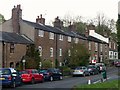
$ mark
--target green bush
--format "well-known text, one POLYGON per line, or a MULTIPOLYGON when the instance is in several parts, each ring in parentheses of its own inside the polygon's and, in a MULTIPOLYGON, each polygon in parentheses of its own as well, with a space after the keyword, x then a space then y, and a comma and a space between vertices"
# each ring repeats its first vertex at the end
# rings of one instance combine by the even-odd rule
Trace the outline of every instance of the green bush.
POLYGON ((52 67, 52 63, 51 60, 44 60, 46 61, 42 61, 42 68, 51 68, 52 67))
POLYGON ((63 76, 67 76, 71 74, 71 69, 69 67, 65 66, 62 66, 58 68, 62 71, 63 75, 63 76))

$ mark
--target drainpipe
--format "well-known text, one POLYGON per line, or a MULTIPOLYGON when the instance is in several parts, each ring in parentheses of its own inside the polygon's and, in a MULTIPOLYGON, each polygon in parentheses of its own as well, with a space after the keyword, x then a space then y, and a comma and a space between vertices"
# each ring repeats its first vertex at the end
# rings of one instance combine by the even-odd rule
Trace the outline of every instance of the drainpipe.
POLYGON ((5 66, 5 57, 4 59, 5 53, 4 54, 5 51, 5 45, 3 40, 2 43, 2 68, 6 67, 5 66))
POLYGON ((58 65, 58 60, 57 55, 58 57, 58 35, 56 33, 56 51, 55 62, 55 66, 57 69, 58 65))
POLYGON ((98 43, 98 62, 100 62, 100 43, 98 43))

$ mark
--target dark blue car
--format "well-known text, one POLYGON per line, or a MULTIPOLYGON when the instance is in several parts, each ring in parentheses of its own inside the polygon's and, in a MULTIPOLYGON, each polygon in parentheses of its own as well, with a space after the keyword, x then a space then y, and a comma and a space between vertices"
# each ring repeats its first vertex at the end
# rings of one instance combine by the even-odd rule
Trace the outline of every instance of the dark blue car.
POLYGON ((40 72, 38 73, 43 74, 44 78, 44 80, 52 81, 55 80, 62 80, 63 78, 63 76, 60 70, 55 68, 49 68, 47 69, 42 69, 38 71, 40 72))
POLYGON ((17 71, 13 68, 0 68, 0 85, 5 86, 9 86, 14 88, 18 85, 21 85, 22 81, 21 83, 22 80, 20 76, 17 71))

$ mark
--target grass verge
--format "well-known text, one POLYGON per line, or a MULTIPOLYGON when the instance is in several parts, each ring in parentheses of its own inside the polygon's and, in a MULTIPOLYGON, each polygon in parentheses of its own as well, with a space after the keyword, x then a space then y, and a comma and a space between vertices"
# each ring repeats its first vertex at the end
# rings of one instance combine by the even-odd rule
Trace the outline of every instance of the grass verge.
POLYGON ((120 90, 119 83, 120 83, 120 79, 118 82, 118 80, 114 80, 112 81, 108 81, 101 83, 92 84, 88 85, 80 85, 76 86, 71 90, 120 90), (118 89, 118 87, 119 87, 119 88, 118 89))

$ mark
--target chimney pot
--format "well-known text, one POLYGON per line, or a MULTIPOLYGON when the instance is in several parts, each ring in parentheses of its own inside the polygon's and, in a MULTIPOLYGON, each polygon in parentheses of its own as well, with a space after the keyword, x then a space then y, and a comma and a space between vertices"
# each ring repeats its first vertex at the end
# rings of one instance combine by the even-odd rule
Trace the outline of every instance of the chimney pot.
POLYGON ((40 14, 41 19, 42 18, 42 14, 40 14))
POLYGON ((17 8, 20 9, 21 7, 20 3, 18 6, 17 4, 17 8))
POLYGON ((39 16, 37 16, 38 18, 39 20, 39 16))
POLYGON ((56 19, 59 19, 59 17, 58 15, 56 19))
POLYGON ((45 24, 45 18, 42 18, 42 14, 39 15, 41 16, 37 16, 38 18, 36 20, 37 23, 45 24))
POLYGON ((70 20, 70 24, 71 26, 71 22, 70 20))
POLYGON ((14 4, 14 8, 17 8, 15 6, 14 4))

